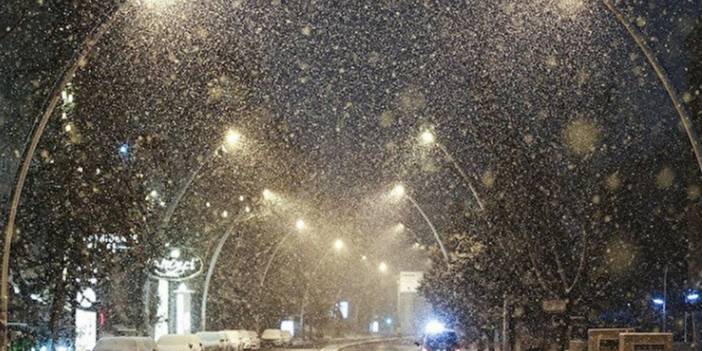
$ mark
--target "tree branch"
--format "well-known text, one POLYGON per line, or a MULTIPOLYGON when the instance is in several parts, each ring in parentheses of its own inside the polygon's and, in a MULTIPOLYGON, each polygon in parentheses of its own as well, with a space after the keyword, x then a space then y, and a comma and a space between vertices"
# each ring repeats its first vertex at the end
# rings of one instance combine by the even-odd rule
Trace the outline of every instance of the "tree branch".
POLYGON ((566 289, 566 293, 570 293, 578 283, 585 269, 586 264, 586 260, 589 244, 587 232, 583 231, 583 249, 582 247, 579 263, 576 272, 575 276, 571 285, 566 289))

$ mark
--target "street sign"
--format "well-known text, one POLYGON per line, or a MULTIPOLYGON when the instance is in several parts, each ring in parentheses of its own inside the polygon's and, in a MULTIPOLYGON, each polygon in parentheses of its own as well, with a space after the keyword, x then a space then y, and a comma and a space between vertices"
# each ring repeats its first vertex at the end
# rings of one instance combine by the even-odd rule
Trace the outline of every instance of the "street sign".
POLYGON ((184 248, 172 249, 170 256, 150 262, 151 268, 150 275, 157 279, 165 279, 171 281, 181 281, 190 279, 199 275, 203 269, 203 264, 202 259, 189 249, 184 248))
POLYGON ((568 300, 564 299, 549 299, 547 300, 543 300, 542 304, 542 308, 544 312, 557 314, 564 313, 566 309, 566 307, 568 300))

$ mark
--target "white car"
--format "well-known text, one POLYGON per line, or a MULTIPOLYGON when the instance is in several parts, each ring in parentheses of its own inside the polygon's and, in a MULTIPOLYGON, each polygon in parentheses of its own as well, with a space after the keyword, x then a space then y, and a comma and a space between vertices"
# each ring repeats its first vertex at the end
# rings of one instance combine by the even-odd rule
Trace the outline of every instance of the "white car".
POLYGON ((285 339, 284 332, 280 329, 266 329, 261 335, 261 342, 264 347, 277 346, 285 346, 285 339))
POLYGON ((157 343, 158 351, 203 351, 203 345, 201 339, 197 335, 191 334, 175 335, 177 334, 168 334, 160 337, 157 343))
POLYGON ((239 351, 244 350, 245 343, 248 339, 248 335, 244 331, 236 330, 225 330, 220 332, 226 334, 228 339, 229 345, 229 349, 235 351, 239 351))
POLYGON ((248 338, 245 344, 244 349, 247 350, 259 350, 261 347, 261 340, 260 340, 257 332, 256 331, 252 331, 248 330, 250 331, 241 331, 248 334, 248 338))
POLYGON ((289 346, 293 344, 292 343, 293 336, 291 332, 287 330, 283 330, 282 333, 282 337, 283 345, 289 346))
POLYGON ((204 350, 209 351, 229 351, 229 341, 228 337, 225 333, 212 331, 197 332, 196 335, 201 339, 204 350))
POLYGON ((93 350, 94 351, 156 351, 157 349, 156 343, 153 339, 146 337, 130 337, 120 336, 118 337, 104 337, 99 340, 93 350))

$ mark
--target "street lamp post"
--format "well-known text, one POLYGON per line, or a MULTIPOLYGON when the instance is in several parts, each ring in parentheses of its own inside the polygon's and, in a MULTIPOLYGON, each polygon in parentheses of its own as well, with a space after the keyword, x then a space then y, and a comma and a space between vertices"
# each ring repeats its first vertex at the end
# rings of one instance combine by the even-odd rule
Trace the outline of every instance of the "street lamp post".
POLYGON ((470 179, 465 173, 455 159, 448 151, 443 144, 437 141, 435 135, 429 130, 424 130, 420 135, 420 140, 423 145, 435 145, 442 153, 447 160, 451 163, 454 168, 462 178, 465 184, 469 188, 481 211, 484 210, 484 205, 470 179))
POLYGON ((673 84, 668 77, 664 69, 658 60, 655 54, 648 45, 645 39, 629 22, 621 12, 617 9, 612 0, 603 0, 604 5, 614 16, 619 23, 624 27, 646 58, 668 95, 672 104, 676 111, 687 135, 699 168, 702 172, 702 152, 698 136, 693 123, 688 113, 673 84))
POLYGON ((666 329, 667 323, 667 281, 668 269, 667 264, 664 270, 663 281, 663 297, 655 297, 651 300, 653 304, 661 307, 662 315, 662 321, 661 323, 662 327, 662 331, 665 332, 667 328, 666 329))
POLYGON ((249 215, 241 217, 232 221, 222 237, 219 240, 209 264, 203 288, 201 314, 201 331, 206 331, 206 320, 208 296, 210 282, 219 258, 222 249, 224 245, 237 226, 237 225, 252 219, 256 217, 256 214, 249 214, 249 215))
POLYGON ((664 270, 663 285, 663 307, 662 305, 663 310, 663 314, 662 331, 666 333, 667 319, 667 287, 668 267, 667 264, 664 270))
POLYGON ((191 172, 186 180, 179 188, 174 198, 170 203, 156 232, 158 235, 166 229, 176 210, 179 204, 187 192, 197 176, 200 174, 205 165, 209 164, 211 160, 215 158, 217 154, 220 150, 227 152, 227 147, 232 148, 236 147, 240 143, 241 137, 240 133, 230 128, 224 136, 224 142, 218 145, 204 158, 197 165, 191 172))
POLYGON ((117 18, 126 13, 131 1, 127 0, 120 5, 112 14, 93 31, 87 35, 80 48, 72 58, 69 64, 54 83, 46 101, 44 110, 33 127, 30 140, 24 151, 22 160, 12 193, 5 231, 4 240, 2 268, 0 284, 0 333, 2 340, 0 340, 0 351, 5 351, 8 347, 8 336, 7 332, 8 320, 8 309, 9 297, 8 293, 9 277, 9 263, 17 213, 23 189, 32 159, 46 127, 59 101, 61 94, 83 64, 88 58, 97 44, 105 34, 111 29, 117 18))
MULTIPOLYGON (((221 150, 225 152, 237 146, 241 140, 241 135, 237 130, 229 129, 225 134, 222 143, 218 145, 202 159, 194 169, 190 173, 183 184, 179 188, 174 198, 171 200, 161 221, 155 232, 156 235, 161 235, 165 231, 177 208, 197 176, 198 176, 206 164, 208 164, 216 157, 217 153, 221 150)), ((148 278, 144 285, 144 293, 146 297, 144 305, 144 315, 148 317, 151 314, 148 306, 148 299, 150 288, 150 282, 148 278)), ((203 295, 203 300, 206 301, 207 289, 203 295)), ((203 305, 203 315, 205 314, 206 302, 203 305)), ((209 280, 206 280, 206 285, 209 285, 209 280)))
POLYGON ((412 204, 414 208, 418 211, 429 227, 433 234, 435 239, 438 244, 445 261, 448 265, 449 261, 449 257, 444 245, 436 229, 433 224, 419 204, 415 200, 415 199, 408 194, 402 184, 397 184, 391 191, 390 195, 398 199, 404 197, 408 199, 412 204))
POLYGON ((324 260, 334 251, 338 252, 342 250, 344 246, 344 242, 337 238, 334 243, 333 248, 326 251, 324 255, 319 259, 310 275, 305 288, 300 308, 299 318, 300 320, 300 330, 301 336, 304 340, 305 331, 304 326, 304 310, 306 306, 306 302, 308 297, 312 279, 314 278, 324 260))
MULTIPOLYGON (((271 265, 277 254, 280 249, 289 237, 291 237, 294 231, 290 231, 284 235, 282 239, 277 243, 266 265, 260 281, 260 288, 263 288, 271 265)), ((298 232, 306 229, 306 223, 301 219, 297 219, 295 226, 298 232)))

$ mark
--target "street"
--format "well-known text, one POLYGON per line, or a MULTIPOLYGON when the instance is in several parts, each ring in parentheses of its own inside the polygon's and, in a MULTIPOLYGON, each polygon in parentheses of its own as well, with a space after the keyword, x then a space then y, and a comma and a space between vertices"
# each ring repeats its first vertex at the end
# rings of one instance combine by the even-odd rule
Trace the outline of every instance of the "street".
POLYGON ((397 342, 384 343, 374 344, 367 344, 349 348, 345 348, 344 351, 415 351, 419 348, 411 343, 407 341, 399 341, 397 342))
POLYGON ((4 248, 0 280, 0 351, 203 351, 281 347, 280 351, 393 350, 452 350, 459 348, 515 350, 575 350, 575 346, 621 349, 702 351, 702 85, 702 0, 671 1, 571 0, 430 1, 56 0, 0 0, 0 233, 4 248), (404 338, 409 335, 421 336, 421 348, 404 338))

